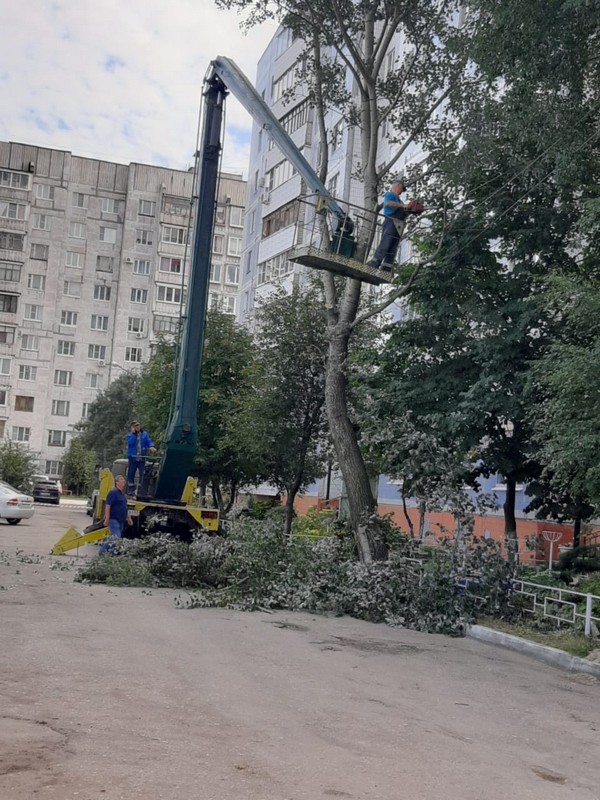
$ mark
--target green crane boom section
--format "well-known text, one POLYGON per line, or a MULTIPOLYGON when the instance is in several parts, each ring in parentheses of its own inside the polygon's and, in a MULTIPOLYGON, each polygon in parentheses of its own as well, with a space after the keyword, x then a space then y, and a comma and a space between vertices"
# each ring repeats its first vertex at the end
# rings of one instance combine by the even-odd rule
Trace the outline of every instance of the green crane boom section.
POLYGON ((183 329, 173 410, 165 438, 155 491, 155 499, 167 502, 179 501, 188 476, 192 473, 198 445, 198 402, 201 384, 201 370, 211 259, 224 103, 227 93, 231 91, 256 121, 269 135, 314 193, 323 199, 324 203, 343 226, 346 216, 254 87, 231 59, 219 57, 212 62, 205 80, 203 123, 198 165, 197 192, 187 306, 183 329))

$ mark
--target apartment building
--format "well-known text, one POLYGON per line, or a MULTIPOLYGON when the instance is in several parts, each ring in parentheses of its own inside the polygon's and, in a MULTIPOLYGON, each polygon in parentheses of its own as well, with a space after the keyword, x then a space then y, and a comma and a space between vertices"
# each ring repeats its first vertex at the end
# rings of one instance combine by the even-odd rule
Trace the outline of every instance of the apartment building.
MULTIPOLYGON (((69 152, 0 141, 0 435, 25 444, 38 455, 41 470, 56 477, 62 474, 62 456, 77 423, 86 417, 96 396, 125 370, 136 369, 149 359, 156 336, 176 333, 184 312, 190 260, 191 202, 195 173, 133 163, 127 165, 79 157, 69 152)), ((233 314, 237 312, 246 182, 241 175, 224 173, 220 177, 214 234, 209 303, 233 314)))
MULTIPOLYGON (((268 294, 274 282, 290 288, 294 280, 303 280, 307 269, 288 260, 287 255, 294 244, 300 244, 310 233, 312 208, 302 200, 311 192, 262 127, 256 124, 253 129, 249 170, 248 195, 238 319, 251 325, 256 301, 268 294)), ((258 62, 255 85, 296 145, 313 168, 317 169, 322 147, 328 147, 328 163, 327 188, 336 199, 351 206, 352 214, 363 204, 362 184, 355 178, 360 160, 359 130, 345 123, 340 112, 332 108, 326 113, 327 142, 320 142, 317 134, 313 108, 309 102, 307 91, 297 84, 296 70, 304 48, 304 42, 293 38, 290 29, 280 28, 258 62)), ((395 168, 399 175, 424 160, 423 152, 418 146, 409 146, 395 168)), ((402 46, 402 37, 398 34, 389 45, 385 69, 393 69, 402 46)), ((383 127, 378 148, 378 163, 386 163, 392 153, 383 127)), ((346 77, 349 93, 353 92, 353 79, 349 70, 346 77)), ((410 257, 410 242, 403 245, 402 258, 410 257)), ((363 291, 376 292, 373 287, 363 284, 363 291)))

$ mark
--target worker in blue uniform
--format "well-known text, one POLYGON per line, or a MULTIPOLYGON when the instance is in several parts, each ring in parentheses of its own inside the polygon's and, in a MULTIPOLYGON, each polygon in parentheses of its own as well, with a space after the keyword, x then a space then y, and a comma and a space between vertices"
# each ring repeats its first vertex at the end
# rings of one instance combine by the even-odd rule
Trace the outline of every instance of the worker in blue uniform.
POLYGON ((134 420, 131 424, 131 431, 127 436, 128 476, 127 475, 128 490, 128 494, 134 494, 135 490, 136 472, 138 477, 138 487, 141 487, 144 475, 145 461, 147 454, 156 452, 153 442, 147 432, 141 429, 140 421, 134 420))
POLYGON ((392 183, 389 191, 385 193, 383 201, 383 211, 384 219, 380 244, 368 266, 390 272, 395 260, 403 229, 404 221, 410 212, 409 206, 401 201, 400 196, 407 189, 402 179, 396 178, 392 183))

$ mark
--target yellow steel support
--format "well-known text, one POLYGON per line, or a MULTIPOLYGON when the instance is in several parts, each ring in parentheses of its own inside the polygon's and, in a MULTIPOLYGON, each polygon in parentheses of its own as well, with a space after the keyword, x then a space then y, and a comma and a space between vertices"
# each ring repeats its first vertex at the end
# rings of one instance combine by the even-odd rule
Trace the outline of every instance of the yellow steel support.
POLYGON ((198 479, 188 476, 181 497, 181 502, 186 503, 186 505, 190 505, 194 503, 194 494, 197 488, 198 484, 198 479))
POLYGON ((86 544, 97 542, 109 535, 109 529, 105 527, 100 528, 91 532, 80 534, 74 527, 70 527, 54 546, 51 551, 51 555, 60 555, 66 552, 80 547, 86 544))

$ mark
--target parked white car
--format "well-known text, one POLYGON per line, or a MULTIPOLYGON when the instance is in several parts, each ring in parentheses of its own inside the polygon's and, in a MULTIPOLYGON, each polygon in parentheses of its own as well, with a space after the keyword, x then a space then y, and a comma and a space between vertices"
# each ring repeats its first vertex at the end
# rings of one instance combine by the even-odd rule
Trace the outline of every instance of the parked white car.
POLYGON ((34 509, 33 498, 29 495, 23 494, 5 482, 0 482, 0 518, 6 519, 9 524, 14 525, 20 523, 22 519, 28 519, 32 517, 34 513, 34 509))

